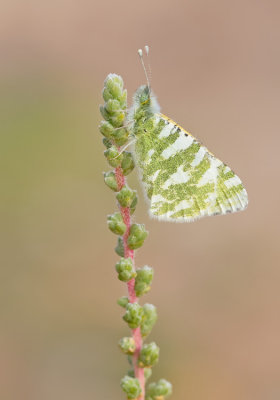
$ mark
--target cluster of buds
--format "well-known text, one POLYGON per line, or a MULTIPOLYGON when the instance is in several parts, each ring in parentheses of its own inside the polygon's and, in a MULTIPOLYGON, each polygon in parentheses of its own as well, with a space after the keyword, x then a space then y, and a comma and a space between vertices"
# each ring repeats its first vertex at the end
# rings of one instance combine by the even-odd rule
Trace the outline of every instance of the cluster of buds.
POLYGON ((135 210, 137 203, 137 196, 136 191, 130 189, 126 182, 126 177, 134 168, 134 161, 131 153, 121 148, 129 142, 129 131, 125 126, 127 103, 127 93, 123 86, 123 80, 119 75, 109 74, 104 83, 103 96, 105 104, 99 108, 104 119, 100 125, 100 131, 104 137, 103 142, 106 148, 104 154, 109 164, 114 170, 104 173, 104 182, 116 195, 119 211, 108 216, 107 221, 109 229, 118 236, 115 252, 121 257, 115 266, 120 281, 127 283, 129 296, 123 296, 118 300, 118 304, 125 309, 123 319, 132 331, 131 336, 122 338, 119 342, 119 346, 123 353, 127 355, 130 363, 133 367, 121 381, 121 387, 129 400, 162 400, 171 394, 172 388, 171 384, 163 379, 156 383, 149 384, 145 396, 145 383, 151 375, 151 368, 157 363, 159 356, 159 347, 153 342, 143 345, 143 341, 150 333, 157 319, 157 311, 154 305, 147 303, 141 306, 137 300, 150 290, 154 272, 152 268, 146 265, 144 267, 135 269, 134 260, 134 251, 142 246, 148 234, 143 224, 131 223, 131 217, 135 210))

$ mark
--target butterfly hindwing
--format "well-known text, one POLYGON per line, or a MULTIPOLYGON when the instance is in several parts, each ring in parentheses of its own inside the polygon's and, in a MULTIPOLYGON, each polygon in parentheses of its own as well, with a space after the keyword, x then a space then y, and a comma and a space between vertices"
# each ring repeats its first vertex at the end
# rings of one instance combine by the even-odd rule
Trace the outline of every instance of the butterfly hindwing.
POLYGON ((146 133, 137 138, 135 148, 136 158, 142 177, 145 190, 150 203, 150 215, 162 220, 187 222, 202 217, 238 211, 246 208, 248 202, 247 193, 237 175, 227 166, 213 155, 191 135, 163 114, 157 114, 147 120, 143 128, 146 133))

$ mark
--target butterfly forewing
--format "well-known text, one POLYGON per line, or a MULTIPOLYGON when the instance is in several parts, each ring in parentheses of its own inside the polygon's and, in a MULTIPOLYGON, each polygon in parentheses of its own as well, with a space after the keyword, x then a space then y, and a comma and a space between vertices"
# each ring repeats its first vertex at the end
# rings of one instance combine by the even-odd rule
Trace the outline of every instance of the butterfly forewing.
POLYGON ((145 190, 150 203, 150 215, 159 219, 171 221, 190 221, 202 217, 238 211, 247 207, 248 200, 246 191, 237 175, 227 166, 210 152, 191 135, 173 121, 162 114, 157 114, 148 120, 145 127, 145 134, 138 137, 135 146, 136 159, 141 173, 145 190))

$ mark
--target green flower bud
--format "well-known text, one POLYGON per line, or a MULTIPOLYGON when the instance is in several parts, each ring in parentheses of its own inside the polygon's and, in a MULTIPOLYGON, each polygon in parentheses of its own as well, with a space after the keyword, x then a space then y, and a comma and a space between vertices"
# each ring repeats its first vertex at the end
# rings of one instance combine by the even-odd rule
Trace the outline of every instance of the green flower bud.
POLYGON ((123 155, 118 151, 117 147, 113 146, 112 146, 103 152, 108 162, 112 167, 116 167, 120 166, 122 161, 123 155))
POLYGON ((135 190, 135 197, 134 197, 132 202, 130 206, 130 210, 131 216, 135 211, 138 200, 138 198, 135 190))
POLYGON ((119 87, 122 91, 123 87, 123 80, 120 75, 114 74, 109 74, 106 78, 104 82, 104 87, 111 93, 113 98, 116 98, 118 95, 118 91, 119 87))
POLYGON ((136 276, 136 272, 134 270, 133 263, 131 258, 121 258, 119 262, 116 265, 116 270, 118 273, 118 279, 124 282, 128 282, 129 281, 136 276))
MULTIPOLYGON (((104 101, 106 102, 110 99, 113 99, 113 96, 107 87, 104 87, 102 93, 104 101)), ((121 89, 119 86, 119 92, 121 96, 121 89)))
POLYGON ((123 235, 124 234, 126 230, 126 226, 123 220, 121 213, 117 212, 113 214, 112 214, 107 217, 107 221, 109 229, 114 233, 119 235, 123 235))
POLYGON ((122 207, 130 207, 133 202, 134 202, 136 195, 136 191, 131 190, 127 185, 125 185, 116 196, 117 199, 119 203, 122 207))
POLYGON ((122 146, 127 143, 129 137, 129 133, 127 129, 125 128, 117 128, 119 129, 115 129, 114 133, 112 134, 112 138, 116 144, 118 146, 122 146))
POLYGON ((130 328, 133 329, 137 328, 141 323, 143 315, 143 310, 141 306, 137 303, 130 303, 127 305, 126 312, 123 317, 124 321, 127 322, 130 328))
POLYGON ((135 340, 131 337, 123 337, 119 342, 119 346, 124 353, 127 354, 132 354, 135 352, 136 348, 135 340))
POLYGON ((119 112, 120 110, 120 104, 118 100, 114 99, 109 99, 105 104, 106 111, 110 114, 114 114, 115 112, 119 112))
POLYGON ((108 121, 110 117, 109 113, 107 111, 104 106, 100 105, 100 111, 103 117, 106 121, 108 121))
POLYGON ((157 312, 156 307, 152 304, 147 303, 143 305, 143 316, 141 324, 141 333, 143 337, 147 336, 151 331, 157 319, 157 312))
POLYGON ((121 297, 117 300, 117 304, 124 308, 126 308, 128 303, 129 303, 129 300, 127 296, 123 296, 121 297))
POLYGON ((102 141, 104 145, 108 150, 108 148, 112 147, 112 142, 109 140, 111 139, 105 138, 104 137, 102 141))
POLYGON ((121 166, 123 171, 123 173, 125 176, 127 175, 134 169, 135 165, 132 154, 129 152, 125 152, 127 151, 123 152, 123 158, 121 166))
POLYGON ((115 174, 113 171, 109 171, 111 172, 105 172, 104 175, 104 181, 107 186, 111 189, 116 192, 118 191, 118 185, 115 174))
POLYGON ((127 91, 126 88, 118 98, 119 101, 122 109, 126 109, 127 105, 127 91))
POLYGON ((121 386, 122 390, 126 393, 127 397, 127 399, 132 400, 136 399, 140 396, 141 392, 141 388, 139 380, 137 378, 133 378, 126 375, 121 381, 121 386))
POLYGON ((162 400, 172 394, 172 384, 166 380, 164 379, 160 379, 157 383, 153 383, 149 384, 147 391, 147 398, 153 400, 162 400))
MULTIPOLYGON (((126 114, 127 100, 127 91, 123 89, 123 81, 121 77, 115 74, 109 74, 106 79, 104 83, 103 96, 105 102, 105 106, 100 106, 100 111, 105 120, 109 122, 113 128, 117 128, 122 126, 124 122, 126 114)), ((107 126, 103 128, 102 125, 105 123, 101 123, 101 133, 106 137, 113 135, 112 129, 107 126)), ((119 142, 126 143, 122 133, 121 137, 117 135, 115 142, 118 146, 123 144, 119 142)))
POLYGON ((110 114, 108 119, 115 128, 119 128, 120 127, 124 124, 125 116, 125 112, 121 111, 117 112, 116 112, 112 115, 111 116, 110 114))
POLYGON ((149 233, 145 230, 145 226, 142 224, 133 224, 130 229, 129 236, 127 242, 130 249, 134 250, 142 246, 148 234, 149 233))
POLYGON ((115 84, 110 87, 106 86, 103 90, 103 98, 105 102, 108 102, 109 100, 116 99, 120 101, 121 107, 121 108, 125 108, 126 106, 126 90, 123 91, 123 90, 122 86, 118 84, 115 84), (125 97, 124 95, 125 92, 125 97))
POLYGON ((158 362, 159 354, 159 348, 156 344, 155 342, 152 342, 148 344, 145 344, 142 348, 139 356, 138 363, 141 368, 146 367, 151 367, 157 363, 158 362))
POLYGON ((124 247, 123 238, 119 236, 118 238, 117 245, 115 249, 116 255, 117 253, 120 257, 124 257, 125 253, 124 251, 124 247))
POLYGON ((150 290, 150 285, 152 281, 154 272, 152 268, 148 266, 144 266, 143 268, 137 269, 137 275, 135 281, 135 289, 136 295, 137 297, 141 296, 146 293, 150 290))
POLYGON ((109 139, 111 139, 114 133, 115 129, 108 121, 101 121, 100 126, 99 124, 99 129, 102 135, 109 139))

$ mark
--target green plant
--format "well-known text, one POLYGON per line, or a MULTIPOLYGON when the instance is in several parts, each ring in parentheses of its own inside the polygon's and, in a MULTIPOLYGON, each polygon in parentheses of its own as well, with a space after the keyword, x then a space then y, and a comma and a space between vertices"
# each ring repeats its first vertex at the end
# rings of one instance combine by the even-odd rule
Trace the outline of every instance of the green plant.
POLYGON ((127 93, 123 86, 123 80, 119 75, 109 74, 104 83, 103 96, 105 103, 99 108, 104 119, 100 125, 100 131, 104 137, 103 142, 106 148, 104 154, 109 164, 115 170, 104 173, 104 182, 116 195, 119 211, 109 216, 107 220, 109 229, 118 236, 115 252, 122 258, 115 264, 119 279, 127 284, 128 296, 121 297, 118 302, 125 310, 123 318, 131 330, 131 336, 122 338, 119 343, 121 349, 128 357, 129 362, 133 367, 121 381, 121 386, 128 399, 147 400, 162 400, 171 394, 172 388, 171 384, 163 379, 155 383, 150 384, 145 392, 145 384, 151 373, 151 367, 158 361, 159 353, 159 348, 154 342, 147 344, 143 343, 151 331, 157 319, 156 306, 146 303, 142 307, 139 303, 139 298, 150 290, 150 286, 153 278, 153 269, 148 266, 135 269, 134 251, 142 246, 148 234, 143 224, 132 223, 132 215, 135 210, 137 202, 137 193, 126 184, 126 176, 130 174, 134 168, 133 155, 122 147, 128 143, 129 137, 129 131, 125 125, 127 105, 127 93))

